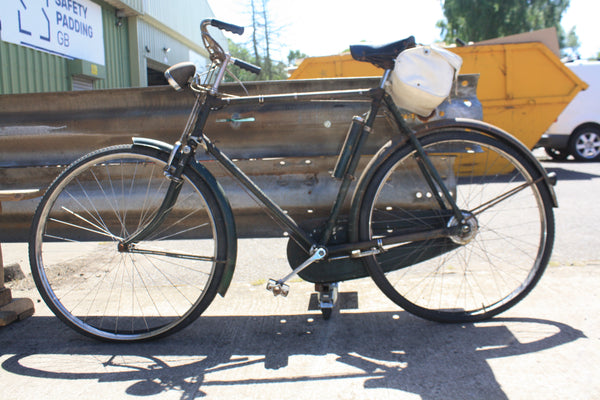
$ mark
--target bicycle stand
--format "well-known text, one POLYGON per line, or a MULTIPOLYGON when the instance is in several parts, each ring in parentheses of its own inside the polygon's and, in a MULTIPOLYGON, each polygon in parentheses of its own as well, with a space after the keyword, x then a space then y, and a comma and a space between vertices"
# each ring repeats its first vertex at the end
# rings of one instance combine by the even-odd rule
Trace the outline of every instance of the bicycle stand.
POLYGON ((328 320, 331 316, 333 309, 337 303, 338 297, 338 291, 339 283, 335 283, 319 284, 315 284, 315 289, 318 293, 318 305, 323 315, 323 319, 328 320))

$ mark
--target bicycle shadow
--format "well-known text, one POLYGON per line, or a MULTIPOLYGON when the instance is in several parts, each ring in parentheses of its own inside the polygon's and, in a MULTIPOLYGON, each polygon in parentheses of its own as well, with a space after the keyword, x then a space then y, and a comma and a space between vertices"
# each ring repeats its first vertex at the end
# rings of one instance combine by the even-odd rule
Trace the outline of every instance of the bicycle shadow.
POLYGON ((324 382, 339 381, 340 386, 349 379, 361 380, 365 390, 380 388, 395 389, 420 395, 424 399, 451 398, 507 398, 488 363, 490 359, 528 354, 562 345, 585 337, 582 332, 559 322, 528 318, 499 318, 483 323, 450 325, 427 322, 403 312, 340 313, 327 322, 314 314, 275 316, 229 316, 203 317, 180 333, 159 341, 136 344, 101 343, 81 337, 52 317, 33 317, 0 331, 0 355, 11 355, 1 365, 3 371, 29 377, 71 381, 95 379, 99 382, 125 382, 128 395, 146 396, 175 391, 183 399, 191 399, 204 396, 211 387, 304 383, 307 392, 316 393, 324 382))

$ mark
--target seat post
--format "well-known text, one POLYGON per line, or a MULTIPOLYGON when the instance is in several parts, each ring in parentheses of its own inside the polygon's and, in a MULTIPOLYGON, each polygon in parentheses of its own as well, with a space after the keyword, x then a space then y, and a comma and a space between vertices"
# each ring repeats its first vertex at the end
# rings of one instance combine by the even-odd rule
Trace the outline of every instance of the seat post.
POLYGON ((386 82, 389 78, 390 72, 391 74, 392 69, 386 69, 381 79, 379 87, 382 89, 386 88, 385 87, 385 84, 386 82))

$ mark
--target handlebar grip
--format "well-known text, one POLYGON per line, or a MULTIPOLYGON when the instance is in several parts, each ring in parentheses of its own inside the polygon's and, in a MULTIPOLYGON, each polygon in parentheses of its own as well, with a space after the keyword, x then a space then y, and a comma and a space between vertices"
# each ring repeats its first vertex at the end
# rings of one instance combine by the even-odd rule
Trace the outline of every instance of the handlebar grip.
POLYGON ((238 59, 234 59, 233 61, 234 65, 235 65, 245 70, 255 74, 257 75, 261 73, 261 68, 252 64, 246 62, 238 59))
POLYGON ((212 19, 210 25, 215 27, 219 29, 225 30, 239 35, 243 34, 244 30, 244 27, 239 26, 221 21, 220 20, 212 19))

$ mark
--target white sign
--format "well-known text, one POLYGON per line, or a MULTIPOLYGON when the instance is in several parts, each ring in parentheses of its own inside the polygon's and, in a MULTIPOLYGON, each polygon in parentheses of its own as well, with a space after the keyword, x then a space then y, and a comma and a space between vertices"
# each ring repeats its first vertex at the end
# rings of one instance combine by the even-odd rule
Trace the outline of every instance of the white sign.
POLYGON ((3 41, 9 42, 43 51, 71 59, 81 59, 103 65, 105 64, 103 35, 102 16, 102 10, 100 6, 88 0, 3 0, 0 9, 0 36, 3 41))

